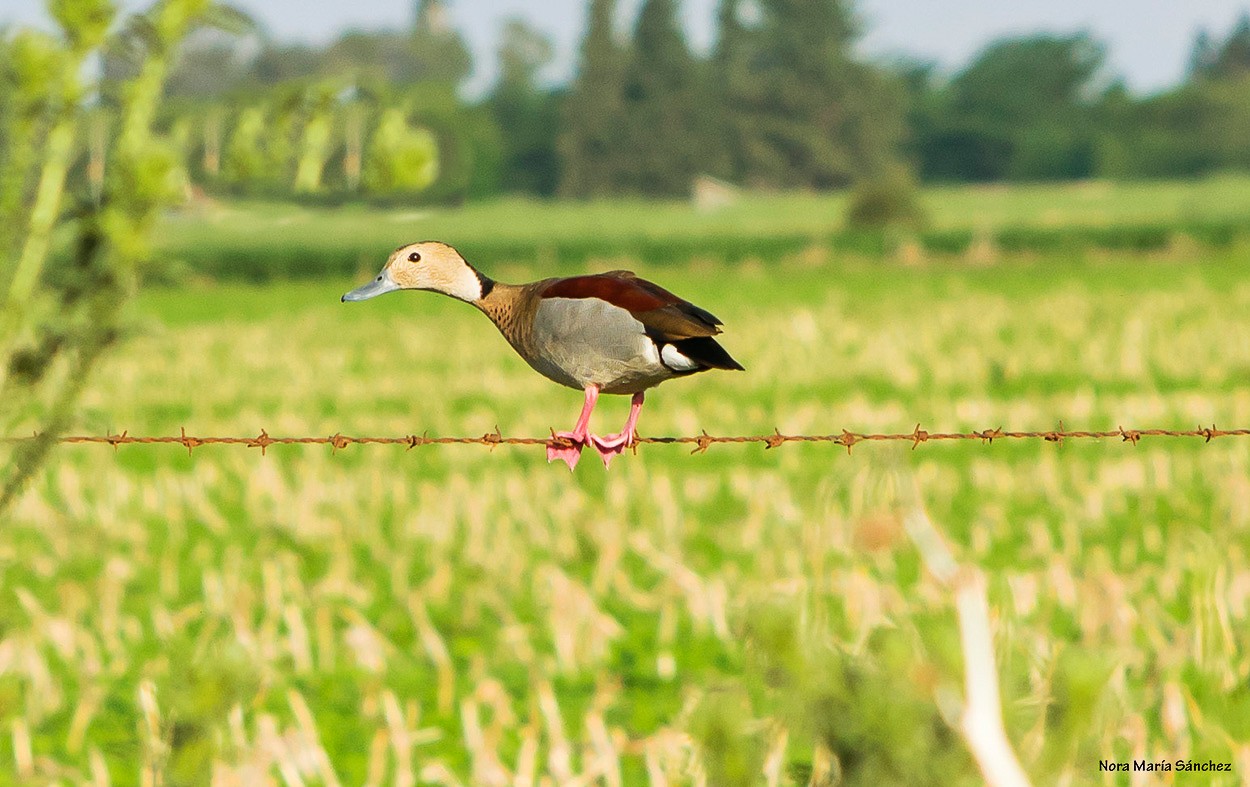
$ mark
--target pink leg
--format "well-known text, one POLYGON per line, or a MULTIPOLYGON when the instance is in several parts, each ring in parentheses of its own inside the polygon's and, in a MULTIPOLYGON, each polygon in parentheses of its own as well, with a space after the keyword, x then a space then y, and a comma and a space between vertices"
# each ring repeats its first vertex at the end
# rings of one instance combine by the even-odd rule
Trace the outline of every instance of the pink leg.
POLYGON ((599 390, 597 386, 591 385, 586 387, 584 405, 579 418, 572 432, 555 432, 554 437, 566 439, 571 442, 571 446, 558 445, 553 442, 547 444, 547 458, 549 462, 559 459, 564 461, 572 472, 579 460, 582 448, 589 442, 588 429, 590 417, 598 398, 599 390))
POLYGON ((634 394, 631 400, 631 409, 625 427, 621 433, 604 436, 591 435, 590 440, 602 458, 605 468, 609 466, 612 459, 623 452, 625 448, 635 446, 637 438, 636 424, 644 399, 643 391, 634 394))

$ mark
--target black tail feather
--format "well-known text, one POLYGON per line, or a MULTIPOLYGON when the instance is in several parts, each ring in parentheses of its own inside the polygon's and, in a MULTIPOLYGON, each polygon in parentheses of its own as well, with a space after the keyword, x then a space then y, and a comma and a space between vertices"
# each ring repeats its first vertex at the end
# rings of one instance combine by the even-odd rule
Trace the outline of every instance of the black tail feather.
POLYGON ((725 349, 714 339, 710 337, 697 337, 670 342, 683 355, 698 363, 704 368, 711 368, 729 370, 744 370, 744 367, 731 357, 725 349))

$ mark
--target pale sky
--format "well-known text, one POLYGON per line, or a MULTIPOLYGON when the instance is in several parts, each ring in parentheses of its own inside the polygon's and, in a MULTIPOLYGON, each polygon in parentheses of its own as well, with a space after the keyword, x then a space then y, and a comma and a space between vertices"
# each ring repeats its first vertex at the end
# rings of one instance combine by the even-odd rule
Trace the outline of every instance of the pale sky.
MULTIPOLYGON (((1195 31, 1204 26, 1218 35, 1225 35, 1241 12, 1250 8, 1250 0, 858 0, 867 31, 861 48, 874 57, 902 53, 937 62, 944 71, 956 71, 996 36, 1045 30, 1064 33, 1087 29, 1108 45, 1110 71, 1123 77, 1136 92, 1149 92, 1166 87, 1182 77, 1195 31)), ((516 15, 554 36, 558 56, 547 76, 555 82, 566 78, 574 66, 578 38, 584 24, 586 0, 448 0, 454 21, 474 51, 476 68, 469 92, 477 93, 494 79, 494 54, 503 20, 516 15)), ((277 39, 326 41, 345 28, 373 29, 406 24, 412 14, 412 0, 235 0, 234 4, 256 17, 277 39)), ((682 0, 683 12, 690 39, 695 48, 706 49, 712 39, 714 10, 718 0, 682 0)), ((0 23, 44 23, 43 0, 0 0, 0 23)), ((641 0, 621 0, 623 25, 628 23, 641 0)), ((143 7, 143 0, 121 0, 125 8, 143 7)))

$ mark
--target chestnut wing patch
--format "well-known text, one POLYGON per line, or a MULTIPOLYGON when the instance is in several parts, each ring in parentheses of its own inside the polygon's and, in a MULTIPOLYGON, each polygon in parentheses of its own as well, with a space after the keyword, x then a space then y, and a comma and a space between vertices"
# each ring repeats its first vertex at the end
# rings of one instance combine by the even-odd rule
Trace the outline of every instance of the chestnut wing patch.
POLYGON ((542 291, 541 298, 598 298, 628 311, 645 326, 648 335, 660 342, 699 337, 708 337, 718 334, 721 323, 715 316, 651 282, 638 278, 630 271, 614 271, 602 274, 573 277, 557 280, 542 291))

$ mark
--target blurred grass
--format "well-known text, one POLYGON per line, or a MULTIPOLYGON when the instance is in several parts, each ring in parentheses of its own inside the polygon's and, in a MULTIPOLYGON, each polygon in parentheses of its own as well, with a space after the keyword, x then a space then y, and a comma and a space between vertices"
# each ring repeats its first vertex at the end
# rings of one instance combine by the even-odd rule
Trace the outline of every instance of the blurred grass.
POLYGON ((654 265, 676 266, 699 260, 769 260, 817 250, 843 257, 879 258, 900 255, 968 256, 981 261, 1002 254, 1079 254, 1092 251, 1164 252, 1179 245, 1219 250, 1250 237, 1250 178, 1229 176, 1194 182, 1114 183, 926 188, 921 197, 929 226, 917 233, 852 230, 844 226, 846 195, 754 194, 717 211, 700 212, 687 202, 604 201, 581 204, 512 199, 470 204, 458 209, 398 210, 355 205, 327 208, 254 201, 203 204, 167 218, 159 234, 159 249, 174 279, 191 276, 258 281, 345 276, 377 268, 386 251, 419 239, 440 239, 453 243, 479 264, 487 266, 516 263, 537 264, 547 270, 579 268, 598 260, 640 259, 654 265))
MULTIPOLYGON (((664 774, 673 783, 805 783, 835 762, 844 784, 977 784, 977 773, 943 717, 937 698, 961 691, 961 665, 951 604, 904 538, 888 485, 895 476, 912 479, 959 553, 989 574, 1008 732, 1036 783, 1106 783, 1098 759, 1196 759, 1235 763, 1229 784, 1250 772, 1250 442, 1233 440, 1112 443, 881 446, 716 447, 704 455, 651 446, 603 471, 589 456, 573 475, 544 463, 541 449, 422 448, 272 449, 266 458, 244 449, 64 448, 0 531, 0 682, 0 762, 17 764, 37 784, 107 770, 114 784, 138 783, 141 762, 161 769, 171 785, 287 772, 318 784, 330 768, 342 783, 509 783, 525 774, 635 785, 664 774)), ((726 319, 725 345, 749 370, 670 382, 649 396, 640 426, 645 435, 870 430, 1021 428, 1250 424, 1250 258, 1237 248, 1188 262, 1119 256, 1089 262, 1058 254, 996 267, 875 263, 802 254, 730 265, 712 258, 673 268, 644 257, 620 260, 726 319)), ((358 306, 337 303, 347 277, 267 286, 232 283, 150 291, 138 302, 144 333, 114 358, 84 403, 82 431, 310 434, 540 434, 572 423, 581 397, 535 376, 472 308, 425 293, 401 293, 358 306)), ((517 260, 488 271, 516 281, 546 274, 544 266, 517 260)), ((625 400, 607 396, 595 418, 599 429, 616 428, 625 400)), ((312 222, 318 233, 348 233, 350 213, 312 222)))

